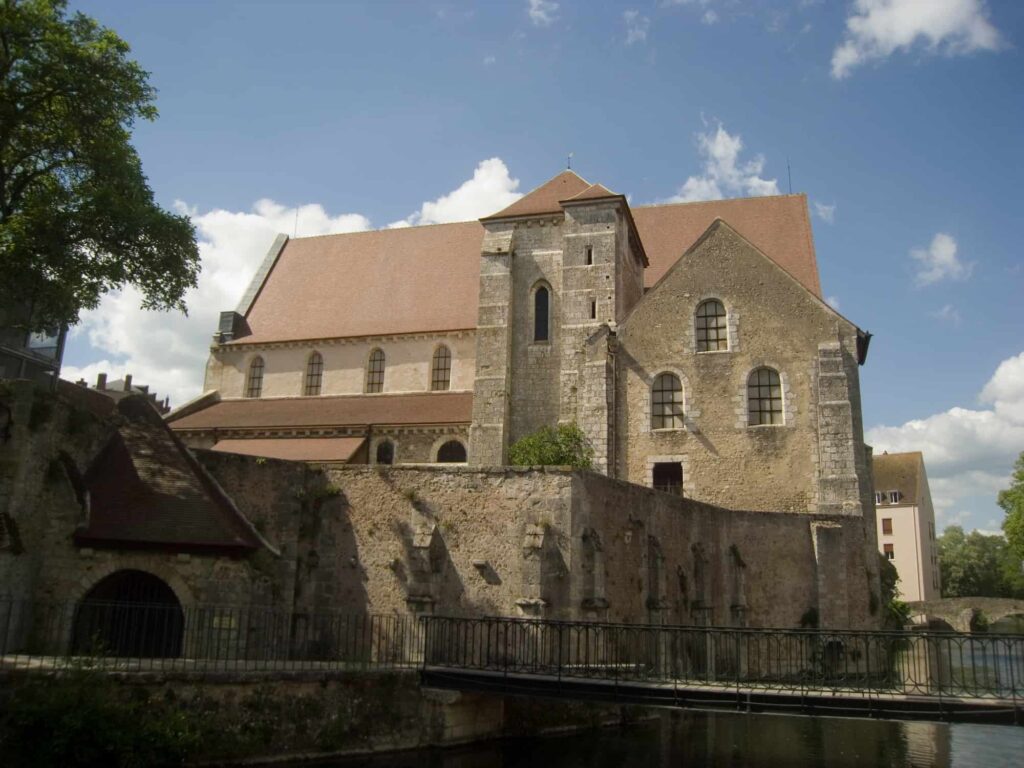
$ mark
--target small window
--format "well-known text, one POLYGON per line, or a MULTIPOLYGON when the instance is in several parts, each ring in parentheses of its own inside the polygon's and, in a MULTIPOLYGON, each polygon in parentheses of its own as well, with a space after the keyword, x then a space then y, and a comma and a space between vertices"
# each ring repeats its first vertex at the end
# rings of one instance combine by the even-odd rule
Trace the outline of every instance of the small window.
POLYGON ((658 490, 678 495, 682 495, 682 465, 678 462, 667 462, 663 463, 654 463, 652 474, 653 487, 658 490))
POLYGON ((446 391, 450 388, 451 370, 451 352, 447 346, 441 344, 434 352, 432 364, 431 391, 446 391))
POLYGON ((696 316, 696 334, 697 352, 721 351, 728 350, 727 315, 724 306, 720 301, 712 299, 703 302, 698 306, 696 316))
POLYGON ((536 289, 534 296, 534 342, 545 342, 549 340, 549 324, 550 319, 549 314, 550 295, 546 287, 541 286, 536 289))
POLYGON ((264 369, 264 362, 261 356, 257 356, 250 363, 247 379, 246 390, 246 398, 261 398, 264 369))
POLYGON ((934 541, 935 539, 935 528, 934 523, 929 523, 929 536, 930 540, 934 541))
POLYGON ((894 545, 887 543, 883 545, 883 551, 885 556, 887 560, 891 561, 895 559, 894 550, 894 545))
POLYGON ((321 394, 323 367, 323 359, 319 352, 313 352, 310 356, 307 362, 307 366, 304 393, 307 396, 316 396, 321 394))
POLYGON ((375 457, 378 464, 390 465, 394 463, 395 453, 394 445, 390 440, 385 440, 377 444, 375 457))
POLYGON ((894 490, 888 492, 888 498, 890 504, 896 504, 900 502, 901 496, 900 492, 894 490))
POLYGON ((379 348, 373 350, 370 355, 368 361, 366 381, 366 393, 379 393, 383 391, 385 364, 385 356, 383 351, 379 348))
POLYGON ((590 244, 585 247, 585 261, 586 265, 593 265, 593 248, 590 244))
POLYGON ((590 305, 590 319, 597 319, 597 304, 596 300, 591 300, 590 305))
POLYGON ((438 451, 437 458, 437 462, 442 463, 466 463, 467 457, 465 446, 460 442, 456 440, 452 440, 443 444, 438 451))
POLYGON ((667 429, 682 429, 684 425, 683 400, 682 386, 678 377, 670 373, 664 373, 657 376, 654 382, 651 395, 651 426, 652 430, 667 429))
POLYGON ((892 530, 892 518, 882 518, 882 533, 884 534, 891 535, 893 531, 892 530))
POLYGON ((781 425, 783 421, 782 390, 780 377, 777 371, 771 368, 764 367, 753 371, 748 380, 748 410, 750 426, 771 425, 781 425))
POLYGON ((876 504, 882 504, 884 500, 884 496, 883 492, 877 491, 874 494, 876 504))

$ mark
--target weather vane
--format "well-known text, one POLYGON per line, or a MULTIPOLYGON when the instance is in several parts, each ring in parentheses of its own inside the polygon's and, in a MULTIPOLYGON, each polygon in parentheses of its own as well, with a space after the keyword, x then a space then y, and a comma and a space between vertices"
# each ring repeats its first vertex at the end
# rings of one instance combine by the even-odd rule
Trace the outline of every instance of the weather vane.
POLYGON ((571 170, 572 166, 573 165, 571 165, 574 152, 570 152, 568 155, 567 162, 567 169, 571 170))

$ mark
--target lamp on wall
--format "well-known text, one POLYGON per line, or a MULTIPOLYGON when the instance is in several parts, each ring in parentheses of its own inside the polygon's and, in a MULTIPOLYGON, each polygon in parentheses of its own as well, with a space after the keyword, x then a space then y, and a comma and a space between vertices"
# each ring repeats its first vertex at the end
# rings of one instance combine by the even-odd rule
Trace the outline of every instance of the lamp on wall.
POLYGON ((0 403, 0 442, 6 444, 11 439, 11 428, 13 424, 13 415, 11 410, 6 404, 0 403))

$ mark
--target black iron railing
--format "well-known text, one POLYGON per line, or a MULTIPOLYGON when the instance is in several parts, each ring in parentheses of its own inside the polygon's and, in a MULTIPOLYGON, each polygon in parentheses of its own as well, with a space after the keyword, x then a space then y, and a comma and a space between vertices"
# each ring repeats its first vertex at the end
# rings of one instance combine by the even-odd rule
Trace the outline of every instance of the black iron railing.
POLYGON ((1024 636, 919 632, 875 632, 755 629, 567 622, 494 618, 425 617, 423 666, 510 675, 657 684, 691 688, 733 688, 737 690, 827 692, 856 695, 889 694, 1024 700, 1024 636))
POLYGON ((83 662, 106 669, 126 671, 169 670, 212 671, 241 670, 325 670, 417 668, 421 662, 423 625, 414 617, 360 613, 306 613, 267 608, 206 605, 181 608, 176 605, 94 601, 72 604, 0 600, 0 669, 55 668, 83 662))

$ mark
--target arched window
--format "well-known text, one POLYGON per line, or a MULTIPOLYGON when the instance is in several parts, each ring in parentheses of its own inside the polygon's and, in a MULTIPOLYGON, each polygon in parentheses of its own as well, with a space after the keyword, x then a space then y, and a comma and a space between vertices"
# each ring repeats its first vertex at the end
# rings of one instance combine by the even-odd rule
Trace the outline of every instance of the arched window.
POLYGON ((703 302, 698 306, 696 314, 696 352, 703 352, 728 350, 727 315, 723 302, 714 299, 710 299, 703 302))
POLYGON ((465 446, 460 442, 456 440, 450 440, 442 445, 439 449, 437 455, 437 462, 442 463, 466 463, 467 457, 465 446))
POLYGON ((450 388, 451 370, 451 353, 448 347, 440 344, 434 352, 432 364, 431 391, 445 391, 450 388))
POLYGON ((783 424, 783 405, 781 381, 779 374, 776 370, 768 367, 763 367, 754 370, 749 376, 747 385, 748 395, 748 422, 750 426, 783 424))
POLYGON ((368 360, 366 379, 366 393, 379 393, 383 391, 385 364, 385 354, 381 349, 377 348, 370 353, 368 360))
POLYGON ((309 357, 307 363, 304 393, 307 396, 316 396, 321 394, 323 370, 323 359, 320 353, 314 351, 309 357))
POLYGON ((246 384, 246 398, 258 398, 261 396, 264 370, 264 362, 261 356, 256 356, 250 363, 246 384))
POLYGON ((549 340, 550 311, 550 299, 549 290, 543 286, 539 286, 534 293, 534 342, 541 342, 549 340))
POLYGON ((684 425, 683 398, 682 386, 678 377, 671 373, 662 373, 655 378, 651 395, 651 429, 682 429, 684 425))
POLYGON ((377 464, 390 465, 394 463, 395 453, 395 448, 393 443, 388 440, 384 440, 377 444, 375 458, 377 464))

